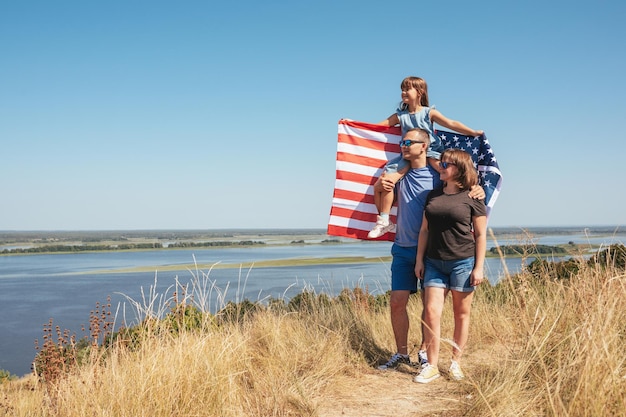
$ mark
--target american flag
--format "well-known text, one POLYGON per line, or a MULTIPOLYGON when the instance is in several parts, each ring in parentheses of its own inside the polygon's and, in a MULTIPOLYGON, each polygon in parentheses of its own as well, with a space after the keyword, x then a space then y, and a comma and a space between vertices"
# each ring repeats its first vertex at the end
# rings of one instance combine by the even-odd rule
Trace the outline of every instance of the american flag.
MULTIPOLYGON (((398 144, 401 138, 401 131, 399 127, 388 127, 345 119, 339 121, 336 163, 336 179, 327 231, 329 235, 368 240, 367 235, 376 222, 377 209, 374 204, 373 185, 382 172, 386 162, 399 155, 400 150, 398 144)), ((489 142, 485 136, 471 137, 444 131, 436 131, 437 135, 442 139, 445 147, 463 149, 471 155, 479 172, 479 180, 486 193, 487 214, 489 214, 498 196, 502 183, 502 177, 494 154, 489 142)), ((393 240, 394 234, 389 233, 376 240, 393 240)), ((391 219, 395 224, 397 211, 394 206, 391 213, 391 219)))

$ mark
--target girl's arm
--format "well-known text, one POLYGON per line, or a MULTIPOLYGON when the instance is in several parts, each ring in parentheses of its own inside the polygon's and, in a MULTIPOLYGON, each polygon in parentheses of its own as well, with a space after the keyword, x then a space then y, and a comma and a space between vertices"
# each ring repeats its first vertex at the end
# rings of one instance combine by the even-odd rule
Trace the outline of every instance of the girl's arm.
POLYGON ((415 273, 419 279, 423 279, 424 275, 424 259, 428 238, 428 222, 424 213, 418 239, 418 245, 416 258, 415 273))
POLYGON ((484 133, 482 130, 475 130, 470 128, 466 126, 462 123, 445 117, 442 113, 435 109, 430 110, 430 117, 431 121, 436 123, 444 127, 455 131, 461 134, 471 136, 479 136, 484 133))
POLYGON ((486 249, 486 232, 487 216, 477 216, 472 219, 474 228, 475 244, 475 264, 470 276, 470 285, 474 286, 478 285, 483 281, 484 273, 484 264, 486 249))
POLYGON ((395 126, 399 124, 399 119, 396 113, 395 113, 391 115, 386 119, 381 122, 377 123, 380 125, 386 126, 388 127, 395 126))

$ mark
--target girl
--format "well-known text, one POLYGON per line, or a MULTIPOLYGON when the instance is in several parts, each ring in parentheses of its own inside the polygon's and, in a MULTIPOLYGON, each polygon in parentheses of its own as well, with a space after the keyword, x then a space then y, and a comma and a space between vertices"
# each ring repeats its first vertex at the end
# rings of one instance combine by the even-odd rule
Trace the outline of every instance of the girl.
MULTIPOLYGON (((402 130, 402 137, 409 129, 420 128, 429 132, 431 142, 427 155, 430 164, 437 170, 436 163, 443 149, 442 141, 434 133, 433 123, 435 123, 464 135, 475 136, 481 135, 484 131, 471 129, 459 122, 446 117, 433 106, 429 107, 427 84, 422 78, 409 76, 401 82, 401 102, 397 111, 379 124, 386 126, 395 126, 399 124, 402 130)), ((387 163, 384 171, 374 185, 374 197, 376 207, 379 213, 375 226, 368 234, 368 238, 377 238, 391 231, 395 231, 395 225, 390 222, 389 217, 394 198, 393 191, 387 191, 382 187, 381 178, 385 177, 392 180, 394 184, 405 174, 409 167, 408 163, 400 156, 387 163)))
POLYGON ((416 276, 423 280, 424 292, 424 336, 426 344, 428 363, 415 378, 415 382, 427 383, 439 377, 438 362, 441 329, 440 324, 446 294, 451 291, 452 295, 454 318, 454 342, 452 360, 449 373, 452 378, 458 380, 464 377, 459 362, 468 337, 471 304, 474 290, 483 280, 483 268, 486 249, 486 208, 483 200, 471 199, 466 191, 478 182, 478 175, 470 155, 461 149, 447 149, 441 154, 440 171, 440 179, 444 184, 444 188, 431 191, 427 197, 422 224, 419 234, 415 271, 416 276))

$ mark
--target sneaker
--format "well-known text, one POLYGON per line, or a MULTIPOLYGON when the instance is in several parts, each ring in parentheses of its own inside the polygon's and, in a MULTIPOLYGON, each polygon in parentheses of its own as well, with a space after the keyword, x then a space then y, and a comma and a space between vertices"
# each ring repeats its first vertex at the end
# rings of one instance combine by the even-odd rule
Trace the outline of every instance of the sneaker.
POLYGON ((368 234, 368 238, 377 238, 382 236, 389 232, 395 232, 395 225, 388 220, 383 219, 379 216, 377 216, 377 221, 374 227, 368 234))
POLYGON ((427 364, 428 364, 427 352, 424 350, 419 350, 418 354, 419 362, 420 366, 423 367, 427 364))
POLYGON ((452 379, 458 381, 463 379, 464 375, 460 366, 456 361, 452 360, 449 370, 449 374, 452 379))
POLYGON ((397 368, 400 364, 410 364, 410 360, 409 355, 406 355, 397 353, 392 356, 388 362, 378 367, 379 370, 384 370, 397 368))
POLYGON ((414 382, 426 384, 438 378, 440 375, 438 368, 434 367, 427 363, 422 369, 419 374, 414 377, 414 382))

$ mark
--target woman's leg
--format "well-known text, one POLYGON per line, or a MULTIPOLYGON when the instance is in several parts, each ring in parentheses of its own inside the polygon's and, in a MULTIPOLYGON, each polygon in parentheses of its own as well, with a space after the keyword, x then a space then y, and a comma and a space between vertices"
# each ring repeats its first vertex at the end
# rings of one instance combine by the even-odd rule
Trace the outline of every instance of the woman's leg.
POLYGON ((453 348, 453 352, 452 359, 458 362, 461 357, 469 336, 470 315, 473 296, 474 292, 461 292, 452 290, 452 295, 454 318, 454 339, 455 345, 453 348))
POLYGON ((424 332, 428 361, 429 364, 436 368, 438 363, 439 350, 440 346, 441 322, 441 318, 444 305, 446 289, 437 287, 425 287, 424 292, 425 311, 424 316, 425 321, 424 332))

